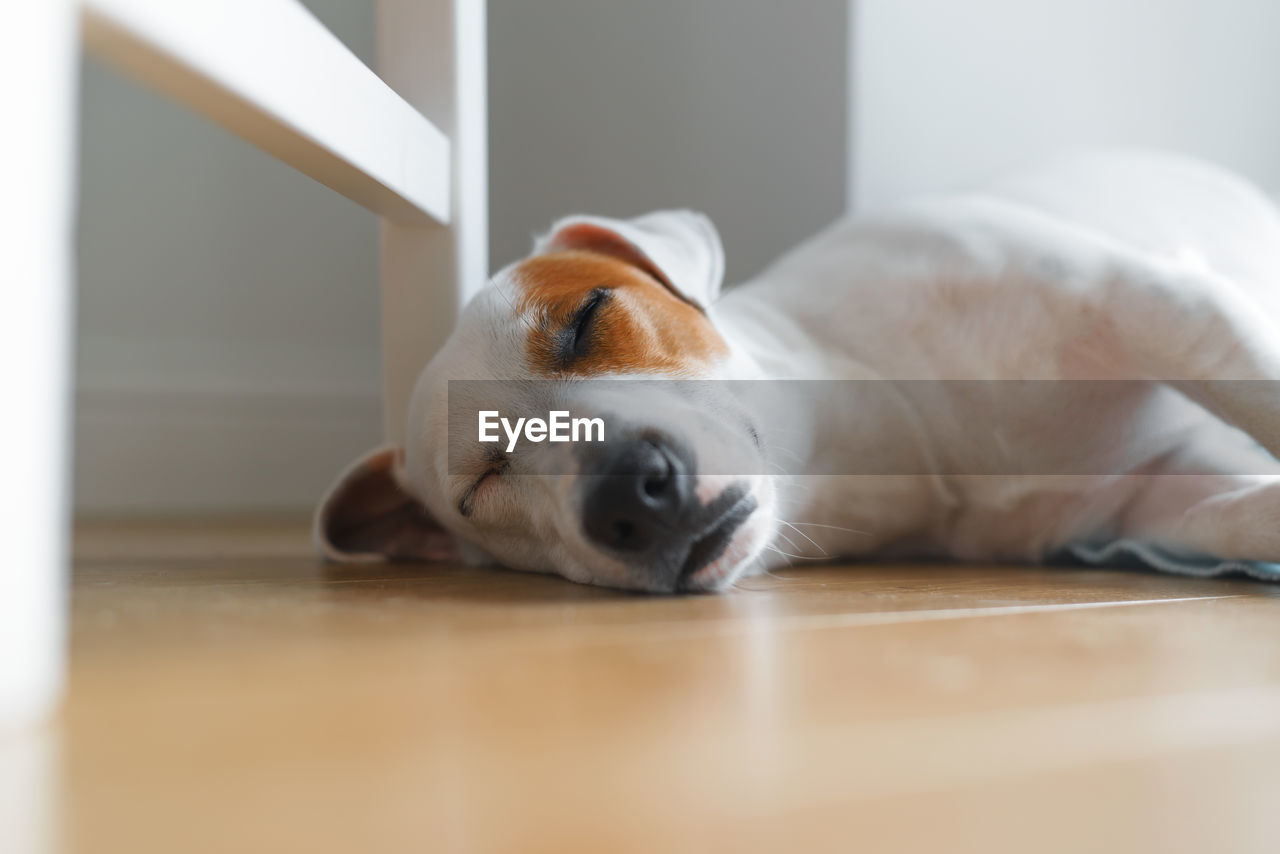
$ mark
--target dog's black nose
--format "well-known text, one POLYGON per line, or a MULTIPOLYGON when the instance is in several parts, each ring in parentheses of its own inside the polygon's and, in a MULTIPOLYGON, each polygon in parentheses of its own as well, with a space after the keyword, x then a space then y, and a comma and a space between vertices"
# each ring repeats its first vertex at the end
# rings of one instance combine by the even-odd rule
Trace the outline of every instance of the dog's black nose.
POLYGON ((657 437, 612 443, 596 456, 585 473, 589 480, 584 495, 583 525, 586 534, 595 544, 611 550, 639 555, 656 551, 682 539, 687 521, 684 517, 693 502, 693 467, 691 455, 678 444, 657 437))

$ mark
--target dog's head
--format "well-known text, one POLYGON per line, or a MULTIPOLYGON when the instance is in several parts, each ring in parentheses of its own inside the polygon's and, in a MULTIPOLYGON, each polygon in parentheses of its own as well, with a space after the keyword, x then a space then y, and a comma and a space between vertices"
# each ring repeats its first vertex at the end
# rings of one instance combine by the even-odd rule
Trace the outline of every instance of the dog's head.
POLYGON ((706 217, 688 212, 662 212, 627 221, 575 216, 556 223, 531 256, 499 272, 463 313, 456 330, 421 375, 412 400, 405 447, 379 450, 347 469, 323 501, 316 518, 316 539, 324 555, 337 560, 488 558, 515 569, 557 573, 578 582, 652 591, 715 590, 728 585, 754 562, 773 535, 775 498, 771 481, 761 471, 758 435, 749 415, 714 383, 675 382, 743 377, 744 368, 713 320, 712 305, 722 284, 723 254, 717 234, 706 217), (510 423, 559 411, 601 420, 595 436, 585 423, 580 442, 538 441, 536 430, 515 441, 494 426, 498 442, 481 442, 477 422, 479 411, 496 412, 510 423))

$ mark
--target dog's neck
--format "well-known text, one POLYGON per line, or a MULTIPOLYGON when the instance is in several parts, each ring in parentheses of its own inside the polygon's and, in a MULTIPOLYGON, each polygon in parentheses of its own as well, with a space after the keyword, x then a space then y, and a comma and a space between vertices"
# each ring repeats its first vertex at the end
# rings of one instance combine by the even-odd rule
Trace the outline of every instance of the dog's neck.
POLYGON ((726 369, 727 379, 797 379, 834 378, 837 372, 827 363, 831 354, 805 330, 803 325, 789 309, 778 287, 770 287, 768 281, 758 280, 733 289, 711 308, 711 317, 730 347, 730 362, 726 369))
POLYGON ((948 496, 938 479, 923 473, 929 470, 927 439, 922 434, 914 444, 900 441, 913 428, 912 414, 883 390, 860 381, 884 379, 837 343, 824 341, 807 329, 801 313, 795 311, 796 295, 785 283, 762 278, 729 291, 715 306, 711 316, 730 346, 731 357, 724 371, 728 379, 766 382, 765 392, 754 397, 757 410, 753 413, 776 468, 787 473, 774 477, 780 495, 781 517, 785 521, 838 526, 805 528, 805 547, 814 541, 820 550, 848 554, 874 550, 915 530, 948 496), (896 464, 904 474, 872 477, 846 477, 872 458, 892 472, 896 464), (884 458, 887 448, 904 458, 891 461, 884 458))

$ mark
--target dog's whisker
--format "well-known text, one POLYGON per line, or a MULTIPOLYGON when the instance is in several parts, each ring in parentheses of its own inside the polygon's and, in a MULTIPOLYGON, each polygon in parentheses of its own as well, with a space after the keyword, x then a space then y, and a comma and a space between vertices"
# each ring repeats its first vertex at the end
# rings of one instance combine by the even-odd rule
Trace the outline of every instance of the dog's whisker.
POLYGON ((870 536, 870 532, 863 530, 821 523, 805 522, 797 522, 795 523, 786 523, 794 527, 798 525, 803 526, 823 528, 858 534, 866 536, 870 536))
POLYGON ((766 549, 775 553, 785 558, 788 566, 793 566, 793 562, 791 559, 793 556, 771 545, 767 545, 766 549))
POLYGON ((823 556, 827 554, 827 551, 812 538, 795 525, 782 519, 777 520, 782 524, 787 526, 806 539, 822 552, 823 556))
POLYGON ((529 331, 534 332, 538 329, 531 319, 529 319, 525 313, 518 310, 514 301, 510 295, 502 288, 498 280, 496 278, 493 283, 494 288, 507 303, 515 317, 526 326, 529 331))
POLYGON ((775 535, 785 540, 791 548, 798 549, 796 543, 789 537, 781 531, 776 531, 775 535))
POLYGON ((750 579, 766 577, 776 582, 781 582, 783 583, 795 580, 775 573, 767 568, 764 568, 748 575, 745 575, 734 582, 733 586, 737 589, 750 590, 752 588, 742 583, 750 579))
POLYGON ((769 544, 766 548, 767 548, 787 558, 799 560, 807 560, 822 561, 827 559, 824 557, 808 556, 789 553, 769 544))

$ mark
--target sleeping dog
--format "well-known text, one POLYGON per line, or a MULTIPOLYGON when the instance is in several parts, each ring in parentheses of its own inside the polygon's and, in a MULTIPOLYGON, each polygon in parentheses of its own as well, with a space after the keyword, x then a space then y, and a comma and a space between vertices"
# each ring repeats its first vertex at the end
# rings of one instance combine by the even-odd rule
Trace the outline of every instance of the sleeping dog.
POLYGON ((876 216, 839 222, 722 296, 723 254, 709 219, 688 211, 664 211, 629 220, 573 215, 554 224, 528 257, 502 270, 466 308, 453 335, 421 374, 412 402, 405 447, 378 449, 343 472, 318 509, 314 534, 322 555, 344 561, 462 559, 560 575, 577 582, 657 592, 723 590, 740 577, 798 559, 898 557, 1039 561, 1068 550, 1124 542, 1190 561, 1208 557, 1232 566, 1280 560, 1280 256, 1280 214, 1261 193, 1216 167, 1169 155, 1114 153, 1067 160, 975 193, 910 204, 876 216), (475 423, 479 412, 516 418, 568 412, 604 422, 602 441, 542 442, 530 434, 484 443, 475 423))

